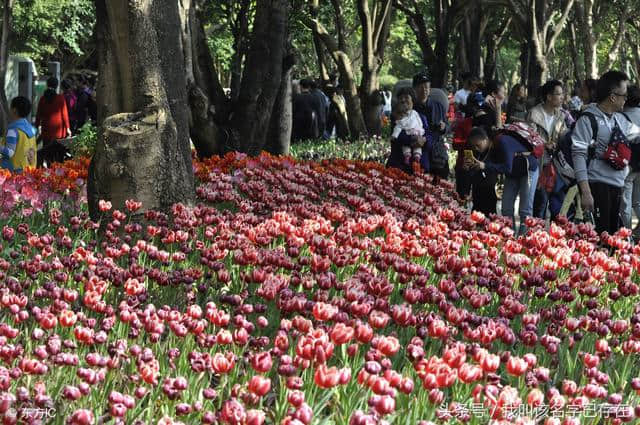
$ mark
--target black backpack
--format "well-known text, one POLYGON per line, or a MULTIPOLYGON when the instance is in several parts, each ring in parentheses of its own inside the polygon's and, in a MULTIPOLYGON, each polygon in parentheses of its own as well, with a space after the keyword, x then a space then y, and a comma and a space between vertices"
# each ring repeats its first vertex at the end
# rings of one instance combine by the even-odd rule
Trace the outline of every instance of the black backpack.
MULTIPOLYGON (((583 117, 587 117, 589 119, 593 135, 593 140, 597 140, 598 130, 598 124, 595 115, 589 112, 584 112, 579 114, 569 131, 568 131, 558 140, 557 147, 553 155, 553 162, 558 174, 570 186, 576 184, 575 173, 573 166, 572 149, 572 136, 578 121, 583 117)), ((590 147, 587 162, 592 158, 591 148, 590 147)))

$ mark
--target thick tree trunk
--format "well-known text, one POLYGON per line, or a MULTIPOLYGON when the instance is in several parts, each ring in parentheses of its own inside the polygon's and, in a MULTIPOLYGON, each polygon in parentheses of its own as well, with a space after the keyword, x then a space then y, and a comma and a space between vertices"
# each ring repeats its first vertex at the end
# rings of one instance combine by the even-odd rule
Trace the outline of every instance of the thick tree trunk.
POLYGON ((540 56, 533 54, 533 59, 530 64, 531 68, 529 78, 529 93, 537 93, 538 90, 547 79, 549 72, 549 67, 548 62, 546 56, 540 56))
POLYGON ((600 37, 594 36, 593 25, 593 14, 594 0, 578 0, 576 3, 576 16, 577 16, 580 29, 580 38, 583 44, 583 49, 585 69, 585 77, 598 79, 597 47, 600 37))
POLYGON ((8 124, 9 108, 7 96, 5 90, 6 75, 8 59, 8 47, 9 37, 11 30, 11 21, 13 0, 3 0, 2 32, 0 36, 0 122, 2 134, 5 134, 8 124))
POLYGON ((170 0, 96 0, 96 7, 99 60, 98 110, 100 127, 97 148, 89 169, 88 193, 89 207, 92 218, 98 219, 100 215, 98 200, 112 201, 114 208, 124 210, 126 199, 135 199, 143 202, 143 210, 154 209, 166 210, 176 202, 191 203, 194 197, 194 183, 189 142, 189 125, 185 74, 182 66, 175 67, 175 58, 184 58, 181 46, 180 19, 177 2, 170 0))
POLYGON ((221 146, 225 139, 224 133, 217 123, 225 122, 229 113, 230 106, 218 78, 209 49, 206 43, 206 38, 196 5, 193 0, 180 0, 179 4, 182 32, 182 44, 185 60, 185 70, 190 111, 189 122, 191 139, 200 157, 209 157, 221 152, 221 146))
POLYGON ((368 0, 357 0, 358 14, 362 29, 362 78, 359 93, 366 124, 369 135, 381 135, 382 131, 381 114, 384 100, 378 91, 379 89, 378 74, 383 62, 384 51, 389 34, 391 19, 391 0, 374 0, 373 12, 370 8, 368 0))
POLYGON ((460 53, 457 55, 457 64, 458 72, 457 74, 459 78, 462 74, 470 72, 470 66, 467 59, 467 55, 464 53, 466 48, 464 37, 462 33, 462 29, 459 30, 459 35, 457 43, 456 51, 460 53))
POLYGON ((288 0, 267 0, 258 2, 254 24, 250 50, 247 58, 240 91, 235 112, 231 120, 231 135, 229 148, 242 151, 252 155, 258 155, 266 145, 273 108, 281 85, 287 28, 289 5, 288 0))
POLYGON ((286 46, 286 53, 283 64, 283 71, 280 86, 271 117, 270 131, 266 150, 270 153, 276 155, 288 155, 291 141, 293 120, 292 81, 293 67, 295 63, 295 53, 289 39, 286 46))
POLYGON ((237 101, 239 95, 242 78, 243 64, 246 55, 249 33, 250 0, 240 0, 240 7, 236 19, 236 23, 233 29, 234 43, 234 53, 232 57, 231 68, 231 79, 230 83, 231 97, 233 102, 237 101))
POLYGON ((472 74, 480 77, 483 76, 482 61, 482 51, 481 44, 483 40, 486 27, 487 21, 480 8, 471 10, 466 14, 462 24, 463 34, 465 41, 467 60, 472 74))
MULTIPOLYGON (((449 33, 443 34, 437 38, 436 44, 435 55, 437 59, 435 63, 431 64, 431 83, 433 87, 441 88, 446 86, 448 81, 449 61, 449 33)), ((425 65, 430 65, 426 62, 424 62, 425 65)))

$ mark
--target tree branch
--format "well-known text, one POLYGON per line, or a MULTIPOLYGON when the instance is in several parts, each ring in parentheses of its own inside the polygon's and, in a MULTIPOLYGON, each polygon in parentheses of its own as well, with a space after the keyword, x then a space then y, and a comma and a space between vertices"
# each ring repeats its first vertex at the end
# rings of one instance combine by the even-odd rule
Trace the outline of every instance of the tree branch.
POLYGON ((568 18, 569 13, 573 5, 574 0, 568 0, 565 6, 565 8, 561 17, 557 24, 554 27, 553 34, 546 47, 545 55, 549 53, 553 49, 556 40, 559 35, 562 31, 568 18))

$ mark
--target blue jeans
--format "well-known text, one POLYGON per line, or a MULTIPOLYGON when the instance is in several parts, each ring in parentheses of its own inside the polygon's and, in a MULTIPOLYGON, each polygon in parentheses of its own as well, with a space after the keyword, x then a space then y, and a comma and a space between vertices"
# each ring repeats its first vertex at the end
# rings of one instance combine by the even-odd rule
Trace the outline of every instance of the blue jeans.
POLYGON ((560 176, 556 176, 556 179, 553 190, 550 194, 543 188, 539 188, 535 191, 534 206, 534 216, 538 218, 546 219, 546 212, 548 207, 552 220, 558 215, 566 194, 566 185, 560 176))
POLYGON ((503 193, 501 214, 507 217, 511 217, 513 220, 514 231, 516 229, 515 222, 515 201, 519 195, 519 209, 520 225, 524 226, 525 218, 533 215, 533 205, 534 197, 540 171, 539 167, 534 171, 529 171, 528 176, 517 178, 505 176, 503 193))

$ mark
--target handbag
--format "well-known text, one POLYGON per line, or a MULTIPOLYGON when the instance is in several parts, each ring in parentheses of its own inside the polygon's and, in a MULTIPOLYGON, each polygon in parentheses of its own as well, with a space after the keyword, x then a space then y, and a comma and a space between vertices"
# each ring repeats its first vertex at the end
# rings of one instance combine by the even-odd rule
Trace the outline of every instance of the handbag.
POLYGON ((605 161, 613 168, 616 170, 624 170, 629 163, 631 158, 631 150, 628 140, 620 128, 617 121, 611 133, 611 137, 606 150, 602 158, 605 161))
POLYGON ((556 169, 551 161, 542 168, 541 173, 538 180, 538 187, 548 193, 552 193, 556 182, 557 174, 556 169))

